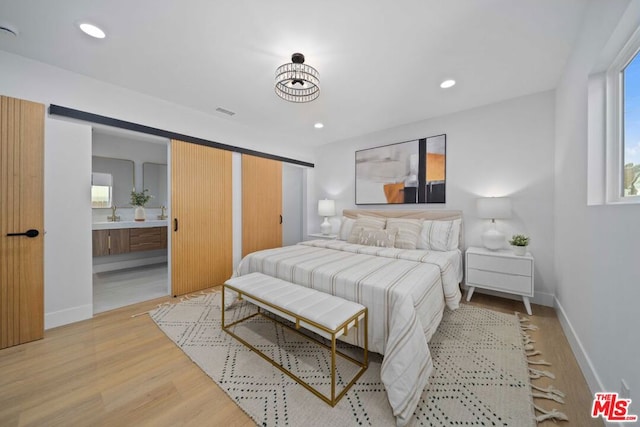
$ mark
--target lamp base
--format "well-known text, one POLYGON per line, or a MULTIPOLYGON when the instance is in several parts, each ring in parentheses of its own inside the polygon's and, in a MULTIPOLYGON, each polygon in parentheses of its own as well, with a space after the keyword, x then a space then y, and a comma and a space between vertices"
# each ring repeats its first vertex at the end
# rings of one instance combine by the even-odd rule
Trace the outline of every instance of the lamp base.
POLYGON ((495 229, 496 228, 492 228, 482 233, 482 241, 485 248, 492 250, 498 250, 503 248, 505 244, 505 235, 501 232, 495 229))
POLYGON ((332 230, 332 226, 330 222, 328 221, 328 217, 324 217, 324 220, 320 227, 322 235, 328 235, 330 234, 332 230))

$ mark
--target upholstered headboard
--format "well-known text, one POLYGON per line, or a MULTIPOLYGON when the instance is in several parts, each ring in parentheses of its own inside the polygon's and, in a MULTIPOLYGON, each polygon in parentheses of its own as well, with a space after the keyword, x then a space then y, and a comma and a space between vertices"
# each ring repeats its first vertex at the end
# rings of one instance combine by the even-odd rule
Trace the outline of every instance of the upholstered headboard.
MULTIPOLYGON (((456 210, 398 210, 352 209, 344 209, 342 215, 348 218, 356 219, 358 215, 363 215, 386 218, 404 218, 411 219, 434 220, 447 220, 462 219, 462 211, 456 210)), ((462 251, 464 248, 464 225, 461 220, 461 227, 459 237, 458 248, 462 251)))

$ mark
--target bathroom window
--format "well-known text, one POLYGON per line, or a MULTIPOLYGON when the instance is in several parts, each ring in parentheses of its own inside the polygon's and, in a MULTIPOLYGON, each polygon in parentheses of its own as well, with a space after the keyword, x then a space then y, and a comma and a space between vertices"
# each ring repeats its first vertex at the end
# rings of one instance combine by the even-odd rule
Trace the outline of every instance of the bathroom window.
POLYGON ((112 204, 112 185, 113 179, 111 174, 101 173, 92 173, 91 200, 91 204, 92 208, 111 208, 112 204))

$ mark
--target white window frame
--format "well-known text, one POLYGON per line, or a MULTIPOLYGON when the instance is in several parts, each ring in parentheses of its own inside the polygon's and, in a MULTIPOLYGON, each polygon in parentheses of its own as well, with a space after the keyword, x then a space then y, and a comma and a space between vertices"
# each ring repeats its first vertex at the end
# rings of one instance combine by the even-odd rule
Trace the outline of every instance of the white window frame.
POLYGON ((607 180, 606 191, 608 203, 640 203, 640 195, 632 196, 624 196, 623 179, 624 170, 623 157, 624 153, 623 126, 623 84, 622 73, 624 69, 640 51, 640 28, 638 28, 620 51, 607 71, 606 76, 606 135, 607 147, 606 158, 607 180))

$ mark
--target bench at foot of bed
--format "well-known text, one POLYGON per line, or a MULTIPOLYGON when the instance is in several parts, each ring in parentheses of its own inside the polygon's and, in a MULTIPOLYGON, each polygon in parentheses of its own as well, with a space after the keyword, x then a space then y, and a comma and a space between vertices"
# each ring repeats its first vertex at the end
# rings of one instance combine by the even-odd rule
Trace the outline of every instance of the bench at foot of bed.
POLYGON ((232 278, 224 282, 222 296, 222 329, 250 348, 263 358, 288 375, 331 406, 335 406, 342 397, 364 372, 368 365, 368 350, 367 335, 368 321, 367 308, 360 304, 259 273, 252 273, 246 275, 232 278), (329 398, 270 358, 264 353, 233 332, 232 327, 261 313, 261 309, 267 311, 294 323, 294 327, 283 325, 294 330, 302 328, 315 333, 331 342, 330 347, 319 341, 314 341, 330 350, 331 354, 331 392, 329 398), (229 324, 225 324, 224 295, 227 290, 237 292, 240 298, 258 306, 258 312, 229 324), (364 327, 365 345, 362 362, 336 350, 336 339, 342 335, 346 336, 351 328, 364 327), (351 381, 336 395, 336 356, 343 357, 361 368, 351 381))

